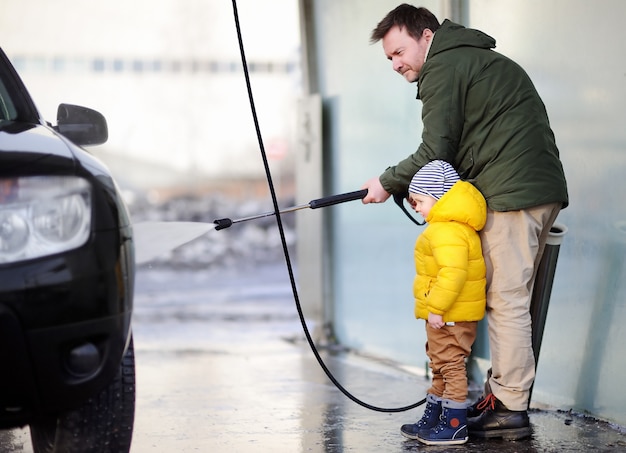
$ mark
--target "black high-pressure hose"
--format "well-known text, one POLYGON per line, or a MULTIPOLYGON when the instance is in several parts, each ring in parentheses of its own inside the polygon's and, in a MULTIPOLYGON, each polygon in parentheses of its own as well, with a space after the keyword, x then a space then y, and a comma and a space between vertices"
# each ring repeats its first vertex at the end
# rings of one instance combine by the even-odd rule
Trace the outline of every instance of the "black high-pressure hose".
POLYGON ((241 57, 252 114, 258 142, 272 199, 273 205, 281 240, 294 298, 296 306, 303 329, 309 345, 319 364, 329 378, 333 383, 343 394, 354 402, 368 409, 380 412, 403 412, 417 407, 425 403, 426 399, 417 402, 407 406, 395 408, 382 408, 365 403, 354 396, 343 387, 335 378, 325 364, 315 346, 307 327, 300 303, 291 262, 289 255, 277 199, 264 146, 256 111, 245 54, 240 26, 236 0, 232 0, 234 16, 241 57))

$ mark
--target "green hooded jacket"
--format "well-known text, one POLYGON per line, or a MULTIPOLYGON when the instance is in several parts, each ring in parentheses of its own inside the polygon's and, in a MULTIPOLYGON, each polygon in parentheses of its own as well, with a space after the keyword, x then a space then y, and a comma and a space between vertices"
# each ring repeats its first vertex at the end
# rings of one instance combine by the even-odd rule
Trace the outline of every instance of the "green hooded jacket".
POLYGON ((544 104, 527 74, 518 64, 491 49, 495 47, 495 40, 481 31, 465 28, 446 19, 435 34, 426 60, 419 74, 417 98, 423 101, 422 115, 423 127, 422 142, 416 152, 396 165, 387 169, 379 178, 384 189, 390 193, 406 193, 411 179, 418 169, 430 161, 440 159, 451 163, 463 179, 471 182, 481 191, 490 209, 497 211, 519 210, 548 203, 561 202, 564 209, 568 204, 566 180, 544 104))

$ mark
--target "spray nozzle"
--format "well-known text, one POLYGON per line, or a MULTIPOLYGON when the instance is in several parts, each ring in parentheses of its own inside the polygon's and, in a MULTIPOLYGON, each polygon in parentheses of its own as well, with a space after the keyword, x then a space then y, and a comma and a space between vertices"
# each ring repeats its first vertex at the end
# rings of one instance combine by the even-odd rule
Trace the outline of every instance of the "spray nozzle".
POLYGON ((221 219, 217 219, 212 222, 216 225, 215 230, 217 230, 218 231, 229 227, 232 226, 233 222, 230 218, 225 218, 221 219))

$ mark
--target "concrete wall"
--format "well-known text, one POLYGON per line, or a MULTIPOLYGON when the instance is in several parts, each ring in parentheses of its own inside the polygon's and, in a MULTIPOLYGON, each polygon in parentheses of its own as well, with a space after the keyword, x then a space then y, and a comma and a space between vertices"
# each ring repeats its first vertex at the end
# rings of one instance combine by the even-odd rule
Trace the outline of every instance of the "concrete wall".
MULTIPOLYGON (((568 178, 571 204, 557 219, 570 229, 561 248, 545 330, 533 400, 568 408, 575 408, 626 425, 626 395, 621 386, 626 372, 622 346, 626 339, 626 270, 623 263, 626 250, 626 218, 622 198, 626 190, 625 131, 626 71, 626 33, 621 25, 626 5, 618 0, 591 2, 582 0, 520 1, 471 0, 458 2, 470 27, 481 29, 497 39, 497 50, 519 62, 529 72, 546 104, 568 178)), ((369 32, 383 16, 400 2, 384 0, 304 1, 310 13, 307 49, 311 54, 311 88, 322 96, 327 189, 333 193, 358 189, 363 182, 414 151, 421 140, 420 104, 415 99, 415 87, 394 74, 379 45, 369 46, 369 32)), ((425 364, 423 323, 413 320, 411 286, 413 269, 412 248, 419 229, 411 225, 390 201, 384 205, 364 206, 357 203, 342 205, 329 212, 332 279, 326 281, 333 303, 326 316, 340 342, 363 351, 383 356, 423 369, 425 364)), ((442 8, 451 2, 421 1, 442 19, 442 8)))

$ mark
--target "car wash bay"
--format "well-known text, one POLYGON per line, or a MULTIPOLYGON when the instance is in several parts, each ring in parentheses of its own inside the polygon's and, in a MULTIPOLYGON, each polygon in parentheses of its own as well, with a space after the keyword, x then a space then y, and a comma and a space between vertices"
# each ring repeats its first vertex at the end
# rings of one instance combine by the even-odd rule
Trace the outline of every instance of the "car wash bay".
MULTIPOLYGON (((389 414, 368 410, 345 398, 326 377, 305 342, 294 306, 284 263, 277 262, 252 269, 198 270, 142 269, 137 280, 135 335, 137 370, 137 413, 131 453, 186 451, 279 452, 393 452, 414 451, 420 448, 418 441, 405 440, 399 433, 400 424, 420 417, 423 406, 405 413, 389 414)), ((463 447, 465 451, 531 452, 538 451, 620 451, 626 448, 626 436, 606 423, 568 413, 541 408, 530 411, 533 437, 525 442, 471 441, 463 447)), ((326 350, 321 354, 336 378, 357 396, 373 404, 398 407, 421 399, 428 383, 423 377, 391 364, 350 353, 326 350)), ((31 452, 27 429, 0 432, 0 451, 31 452)))

